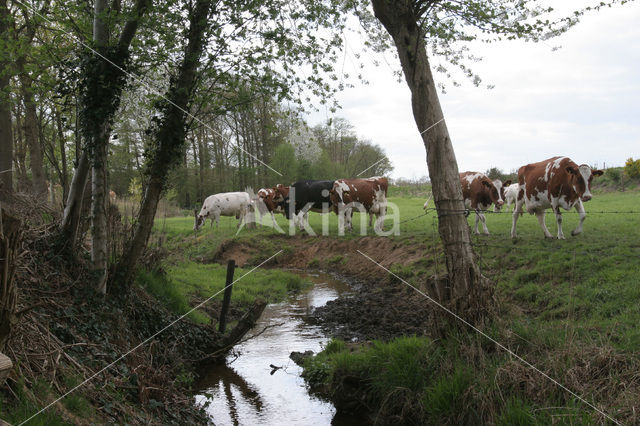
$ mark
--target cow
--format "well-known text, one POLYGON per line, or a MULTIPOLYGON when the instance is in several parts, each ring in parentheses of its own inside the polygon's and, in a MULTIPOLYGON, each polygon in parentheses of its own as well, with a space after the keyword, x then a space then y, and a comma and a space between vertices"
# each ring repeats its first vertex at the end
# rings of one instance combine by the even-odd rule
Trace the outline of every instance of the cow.
POLYGON ((197 214, 195 219, 194 230, 198 230, 204 223, 207 218, 211 218, 212 222, 216 221, 216 228, 219 228, 220 216, 234 216, 239 219, 238 226, 242 224, 251 204, 250 195, 246 192, 226 192, 212 195, 206 198, 203 204, 199 214, 197 214))
MULTIPOLYGON (((503 184, 501 194, 504 201, 504 205, 511 209, 511 205, 516 203, 515 202, 518 194, 519 186, 517 182, 511 184, 507 186, 503 184)), ((494 205, 494 212, 499 212, 501 209, 494 205)))
POLYGON ((483 211, 487 210, 493 203, 498 208, 503 205, 504 201, 502 197, 502 187, 510 185, 512 181, 508 180, 503 183, 498 179, 492 181, 491 179, 482 173, 476 172, 464 172, 459 174, 465 208, 475 210, 476 215, 475 226, 475 233, 479 235, 478 222, 482 220, 483 229, 485 235, 489 235, 485 217, 483 211))
POLYGON ((511 236, 514 240, 517 236, 516 231, 516 225, 518 217, 523 214, 522 206, 524 205, 528 213, 536 215, 546 238, 554 238, 545 225, 545 210, 551 207, 555 214, 557 223, 557 239, 566 239, 562 230, 562 218, 560 207, 566 210, 574 208, 579 214, 580 218, 578 227, 571 232, 572 236, 580 234, 586 215, 583 203, 589 201, 592 197, 590 186, 593 177, 601 176, 603 171, 593 169, 586 164, 578 165, 569 158, 557 156, 543 161, 522 166, 518 171, 518 181, 519 189, 513 216, 511 236))
POLYGON ((352 229, 352 219, 353 207, 357 208, 360 212, 369 214, 369 227, 372 223, 374 214, 376 218, 374 229, 381 230, 386 212, 387 203, 386 199, 388 186, 388 180, 384 177, 374 177, 363 179, 339 179, 335 181, 330 192, 330 198, 333 205, 334 212, 340 216, 340 227, 339 232, 343 234, 345 222, 350 230, 352 229))
POLYGON ((117 197, 116 193, 112 190, 110 190, 108 196, 109 194, 109 199, 112 204, 115 204, 116 202, 117 197))
POLYGON ((286 219, 293 220, 295 225, 297 218, 300 229, 304 229, 307 224, 308 211, 327 213, 332 211, 332 204, 329 196, 334 183, 334 180, 304 180, 293 183, 290 187, 289 194, 284 198, 286 219))
POLYGON ((271 216, 273 225, 275 225, 274 211, 276 213, 285 214, 285 205, 284 201, 287 196, 288 198, 289 188, 281 184, 277 184, 276 187, 270 188, 263 188, 259 190, 257 194, 260 202, 258 209, 262 212, 269 212, 271 216))

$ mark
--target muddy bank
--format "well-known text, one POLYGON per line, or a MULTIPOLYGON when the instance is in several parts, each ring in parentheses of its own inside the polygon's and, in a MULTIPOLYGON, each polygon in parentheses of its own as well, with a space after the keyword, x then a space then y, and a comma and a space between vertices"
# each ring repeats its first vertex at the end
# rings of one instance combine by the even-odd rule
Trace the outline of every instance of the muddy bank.
POLYGON ((389 274, 358 252, 364 253, 386 268, 394 266, 408 266, 420 263, 428 267, 432 262, 433 256, 426 244, 413 241, 405 242, 377 236, 356 237, 351 239, 320 236, 312 237, 304 235, 284 236, 275 234, 267 238, 268 246, 262 240, 228 240, 223 243, 210 259, 204 259, 205 262, 225 262, 232 258, 241 266, 248 264, 256 264, 272 255, 280 248, 284 251, 272 261, 271 266, 287 267, 301 269, 325 269, 362 282, 390 281, 389 274))
MULTIPOLYGON (((304 269, 319 269, 339 274, 351 281, 353 292, 330 302, 314 311, 308 320, 320 326, 332 337, 338 337, 348 341, 385 340, 404 335, 426 335, 433 308, 425 298, 398 280, 358 252, 365 253, 385 267, 393 270, 419 286, 426 278, 421 274, 432 262, 432 255, 424 243, 405 243, 382 237, 367 237, 348 239, 339 239, 328 237, 311 237, 305 236, 285 237, 273 235, 270 240, 285 251, 269 266, 304 269)), ((238 260, 250 264, 257 264, 261 259, 270 257, 272 252, 265 252, 260 244, 253 241, 233 241, 224 242, 211 260, 215 261, 238 260)))

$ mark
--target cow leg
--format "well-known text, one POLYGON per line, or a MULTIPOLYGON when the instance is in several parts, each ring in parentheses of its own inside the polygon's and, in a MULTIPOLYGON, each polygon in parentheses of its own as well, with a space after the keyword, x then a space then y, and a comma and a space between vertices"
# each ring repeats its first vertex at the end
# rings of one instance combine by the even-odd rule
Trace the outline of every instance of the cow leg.
POLYGON ((554 206, 556 207, 552 207, 556 218, 557 226, 557 238, 560 239, 565 239, 565 237, 562 228, 562 221, 563 221, 559 206, 554 206))
POLYGON ((479 210, 476 210, 475 221, 475 225, 474 232, 475 234, 479 234, 478 224, 480 219, 480 214, 479 210))
POLYGON ((476 212, 476 234, 478 234, 478 218, 480 219, 482 223, 483 229, 485 235, 489 235, 489 233, 488 229, 486 225, 486 218, 483 212, 479 210, 477 211, 476 212))
POLYGON ((515 239, 516 237, 517 239, 516 227, 517 221, 519 217, 522 213, 522 209, 524 202, 524 197, 516 199, 514 209, 512 215, 512 221, 511 238, 515 239))
POLYGON ((384 226, 384 222, 386 214, 386 200, 384 206, 380 206, 376 221, 376 230, 381 231, 383 230, 384 226))
POLYGON ((571 235, 574 236, 579 234, 583 231, 582 230, 583 223, 586 217, 586 213, 584 207, 584 206, 581 200, 578 200, 578 202, 575 206, 576 211, 579 213, 579 223, 578 227, 571 232, 571 235))
POLYGON ((345 228, 346 214, 346 209, 342 206, 338 206, 337 214, 338 218, 338 231, 340 236, 344 235, 345 228))
POLYGON ((349 231, 353 231, 353 208, 348 208, 347 212, 348 222, 348 227, 349 231))
POLYGON ((536 216, 541 227, 544 233, 546 238, 553 238, 552 234, 549 231, 546 226, 545 219, 545 212, 543 211, 536 211, 536 216))

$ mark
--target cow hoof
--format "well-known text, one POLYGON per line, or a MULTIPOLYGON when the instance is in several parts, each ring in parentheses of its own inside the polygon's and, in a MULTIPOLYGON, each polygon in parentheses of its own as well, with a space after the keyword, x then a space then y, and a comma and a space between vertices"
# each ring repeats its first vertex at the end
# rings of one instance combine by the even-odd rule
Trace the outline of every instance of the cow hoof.
POLYGON ((515 245, 518 241, 518 237, 516 236, 512 236, 511 239, 513 244, 515 245))
POLYGON ((581 234, 581 231, 577 232, 575 230, 571 232, 571 235, 574 236, 581 234))
POLYGON ((488 236, 491 234, 488 232, 486 232, 482 235, 488 236))
POLYGON ((557 239, 560 240, 564 240, 566 239, 564 235, 560 236, 558 236, 557 239))
POLYGON ((545 235, 545 239, 551 239, 551 240, 555 238, 551 235, 545 235))

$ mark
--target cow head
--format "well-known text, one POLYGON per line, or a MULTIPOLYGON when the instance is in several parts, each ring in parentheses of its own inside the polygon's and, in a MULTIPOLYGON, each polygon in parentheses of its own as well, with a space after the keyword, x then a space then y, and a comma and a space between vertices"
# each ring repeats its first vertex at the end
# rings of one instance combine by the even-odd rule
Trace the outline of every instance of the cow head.
POLYGON ((329 192, 329 198, 333 207, 334 212, 338 213, 338 209, 343 207, 348 201, 344 198, 349 196, 350 188, 343 180, 336 180, 333 185, 331 190, 329 192))
POLYGON ((492 181, 485 177, 481 179, 481 183, 487 190, 489 194, 491 200, 495 205, 495 206, 499 208, 505 203, 501 194, 502 184, 500 180, 492 181))
POLYGON ((584 164, 577 167, 573 165, 568 165, 566 169, 570 176, 573 189, 583 202, 589 201, 592 197, 590 190, 590 187, 593 177, 600 176, 603 174, 603 170, 594 170, 589 165, 584 164))
POLYGON ((203 211, 201 211, 199 215, 196 210, 194 210, 195 222, 193 230, 196 231, 204 224, 206 217, 207 216, 202 213, 206 209, 204 208, 203 207, 203 211))
POLYGON ((275 199, 276 202, 280 202, 284 201, 284 199, 288 197, 290 187, 282 185, 283 184, 277 184, 275 188, 274 188, 276 192, 275 199))

